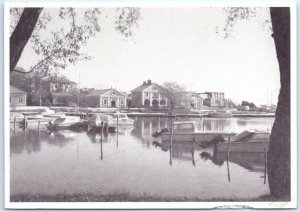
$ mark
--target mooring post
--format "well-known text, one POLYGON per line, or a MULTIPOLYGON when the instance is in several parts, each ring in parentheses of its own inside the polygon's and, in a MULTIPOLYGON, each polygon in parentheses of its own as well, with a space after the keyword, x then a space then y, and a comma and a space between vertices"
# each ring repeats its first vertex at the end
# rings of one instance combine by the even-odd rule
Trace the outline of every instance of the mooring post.
POLYGON ((38 120, 38 133, 40 133, 40 120, 38 120))
POLYGON ((119 122, 118 124, 119 120, 118 122, 118 115, 117 118, 117 149, 118 147, 118 132, 119 134, 118 128, 119 122))
POLYGON ((26 131, 28 127, 28 123, 27 116, 24 117, 24 121, 25 131, 26 131))
POLYGON ((264 176, 264 184, 266 184, 267 172, 267 149, 265 146, 265 155, 264 153, 265 159, 265 163, 264 176))
POLYGON ((228 143, 227 156, 227 162, 229 160, 229 156, 231 143, 231 136, 229 135, 228 139, 228 143))
POLYGON ((14 117, 14 134, 15 132, 16 121, 16 117, 14 117))
POLYGON ((229 183, 230 181, 230 177, 229 162, 229 156, 230 150, 231 140, 231 136, 229 135, 228 139, 228 143, 227 158, 227 164, 228 178, 229 183))
POLYGON ((173 135, 173 116, 171 116, 171 124, 170 139, 170 159, 169 164, 172 165, 172 149, 173 135))
POLYGON ((101 139, 102 141, 103 130, 104 124, 102 120, 101 125, 101 139))

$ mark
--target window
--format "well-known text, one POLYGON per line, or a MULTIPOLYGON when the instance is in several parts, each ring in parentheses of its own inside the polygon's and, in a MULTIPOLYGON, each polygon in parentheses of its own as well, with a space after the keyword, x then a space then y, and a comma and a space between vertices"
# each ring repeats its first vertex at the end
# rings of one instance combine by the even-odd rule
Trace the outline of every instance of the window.
POLYGON ((120 98, 120 105, 123 105, 123 100, 124 99, 120 98))
POLYGON ((11 101, 11 96, 10 98, 10 103, 11 101))
POLYGON ((148 98, 149 94, 148 92, 147 92, 145 92, 145 96, 147 96, 148 98))
POLYGON ((22 103, 22 97, 19 97, 19 103, 22 103))
POLYGON ((158 97, 158 93, 153 93, 153 97, 157 98, 158 97))
POLYGON ((107 105, 107 99, 105 97, 103 100, 103 105, 107 105))

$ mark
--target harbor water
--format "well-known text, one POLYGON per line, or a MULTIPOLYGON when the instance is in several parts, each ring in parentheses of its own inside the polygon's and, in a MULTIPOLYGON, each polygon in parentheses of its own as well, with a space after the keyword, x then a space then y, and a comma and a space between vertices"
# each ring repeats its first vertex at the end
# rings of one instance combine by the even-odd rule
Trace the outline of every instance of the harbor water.
MULTIPOLYGON (((265 157, 263 153, 256 153, 238 154, 230 153, 229 161, 226 160, 226 155, 218 154, 216 158, 216 153, 212 147, 204 149, 188 143, 184 144, 173 144, 173 147, 157 145, 151 133, 170 126, 170 120, 166 118, 152 117, 134 117, 134 125, 119 127, 119 134, 103 134, 84 131, 78 131, 63 130, 50 133, 45 131, 30 130, 26 132, 21 130, 10 131, 10 190, 11 196, 22 194, 43 194, 47 195, 66 194, 75 194, 89 192, 106 195, 110 195, 126 193, 135 196, 145 195, 166 198, 185 198, 186 201, 194 199, 213 200, 232 200, 255 199, 270 194, 265 169, 265 157)), ((195 120, 199 130, 211 130, 241 132, 248 129, 271 130, 275 118, 181 118, 180 120, 195 120)))

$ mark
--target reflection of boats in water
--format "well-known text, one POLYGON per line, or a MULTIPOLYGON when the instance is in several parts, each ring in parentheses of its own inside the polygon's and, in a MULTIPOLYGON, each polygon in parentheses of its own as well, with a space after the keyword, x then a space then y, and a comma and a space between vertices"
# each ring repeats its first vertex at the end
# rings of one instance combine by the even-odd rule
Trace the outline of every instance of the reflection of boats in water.
POLYGON ((112 115, 114 123, 120 125, 118 126, 127 125, 132 125, 134 124, 134 120, 129 118, 128 117, 125 113, 115 113, 112 115))
POLYGON ((118 133, 121 134, 126 134, 131 133, 131 132, 134 128, 134 126, 132 125, 122 125, 118 126, 118 133))
POLYGON ((196 127, 196 123, 193 121, 186 121, 184 122, 174 122, 173 127, 173 133, 171 132, 162 133, 162 141, 170 141, 172 138, 172 141, 183 142, 190 142, 194 141, 198 143, 207 142, 209 142, 217 138, 224 140, 228 139, 230 136, 235 135, 235 133, 220 131, 198 131, 196 127))
POLYGON ((226 110, 217 110, 219 111, 211 112, 207 115, 209 115, 209 117, 221 118, 225 118, 232 117, 232 113, 230 111, 226 110))
POLYGON ((205 160, 211 160, 214 164, 219 166, 224 164, 225 161, 229 160, 229 161, 237 164, 249 170, 262 172, 265 171, 266 161, 266 152, 230 152, 224 152, 218 151, 218 149, 216 145, 213 149, 213 153, 208 152, 204 151, 200 154, 200 157, 205 160))
POLYGON ((91 130, 100 131, 106 131, 110 133, 114 133, 116 129, 116 125, 113 120, 111 116, 109 115, 98 113, 89 113, 86 118, 90 127, 93 129, 91 130))
POLYGON ((268 149, 269 143, 270 133, 266 131, 251 130, 247 130, 243 132, 232 137, 231 141, 229 142, 221 142, 217 144, 217 150, 220 152, 226 152, 230 149, 230 152, 266 152, 268 149))
POLYGON ((157 147, 158 145, 163 151, 168 152, 169 150, 170 154, 170 160, 169 162, 171 166, 172 164, 172 160, 174 159, 182 161, 191 161, 194 166, 195 166, 195 159, 194 157, 196 148, 197 149, 199 149, 199 146, 194 143, 190 142, 162 142, 162 143, 154 141, 152 144, 157 147))

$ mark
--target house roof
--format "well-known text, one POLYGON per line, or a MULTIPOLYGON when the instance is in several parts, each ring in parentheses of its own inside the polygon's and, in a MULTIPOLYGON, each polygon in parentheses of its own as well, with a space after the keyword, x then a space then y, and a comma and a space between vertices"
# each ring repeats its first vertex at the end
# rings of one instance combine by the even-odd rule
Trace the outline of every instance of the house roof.
POLYGON ((26 94, 26 92, 19 89, 15 87, 11 86, 10 87, 10 93, 21 94, 26 94))
POLYGON ((85 96, 98 96, 103 94, 111 90, 115 91, 117 95, 121 96, 125 96, 125 95, 118 91, 114 89, 104 89, 100 90, 95 90, 85 96))
POLYGON ((156 83, 145 83, 147 84, 143 84, 132 90, 131 92, 141 92, 147 88, 153 85, 155 85, 159 88, 161 89, 164 88, 156 83))

